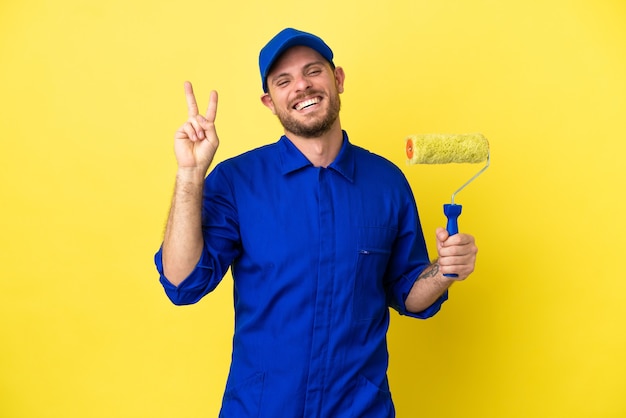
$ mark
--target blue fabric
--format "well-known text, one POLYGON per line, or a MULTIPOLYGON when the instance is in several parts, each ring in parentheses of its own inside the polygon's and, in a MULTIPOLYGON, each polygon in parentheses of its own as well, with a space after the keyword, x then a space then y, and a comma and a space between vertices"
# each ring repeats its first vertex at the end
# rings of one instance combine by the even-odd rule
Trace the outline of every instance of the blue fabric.
POLYGON ((235 327, 232 360, 220 417, 395 417, 387 379, 388 355, 386 338, 389 322, 389 306, 404 315, 425 319, 435 314, 447 297, 447 292, 425 311, 414 315, 406 310, 404 301, 416 279, 429 262, 416 207, 409 185, 400 170, 390 162, 350 143, 344 131, 344 143, 336 160, 327 168, 314 167, 287 138, 218 164, 206 178, 203 208, 204 250, 196 269, 177 288, 164 277, 160 250, 154 257, 165 291, 174 304, 193 304, 216 287, 230 266, 234 280, 235 327))

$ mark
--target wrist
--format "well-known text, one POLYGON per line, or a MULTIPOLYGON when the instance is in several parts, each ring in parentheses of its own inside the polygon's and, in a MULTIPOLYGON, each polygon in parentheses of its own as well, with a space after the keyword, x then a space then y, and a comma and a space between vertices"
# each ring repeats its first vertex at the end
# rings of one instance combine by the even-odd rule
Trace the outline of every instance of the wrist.
POLYGON ((205 177, 206 177, 207 169, 204 169, 196 167, 178 167, 177 171, 176 176, 177 181, 186 184, 192 184, 203 185, 205 177))
POLYGON ((446 288, 450 286, 454 283, 455 279, 447 276, 442 273, 439 265, 438 260, 435 260, 425 269, 419 277, 419 280, 428 279, 432 282, 437 284, 438 287, 444 287, 446 288))

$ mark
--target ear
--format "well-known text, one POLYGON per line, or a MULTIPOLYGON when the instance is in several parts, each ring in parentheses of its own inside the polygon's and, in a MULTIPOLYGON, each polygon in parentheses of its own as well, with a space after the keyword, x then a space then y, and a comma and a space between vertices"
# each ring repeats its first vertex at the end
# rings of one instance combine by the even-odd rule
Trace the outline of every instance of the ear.
POLYGON ((338 92, 343 94, 344 90, 345 73, 342 67, 336 67, 334 71, 335 78, 338 92))
POLYGON ((274 115, 276 114, 275 109, 272 98, 271 97, 269 93, 265 93, 260 98, 263 104, 271 110, 274 115))

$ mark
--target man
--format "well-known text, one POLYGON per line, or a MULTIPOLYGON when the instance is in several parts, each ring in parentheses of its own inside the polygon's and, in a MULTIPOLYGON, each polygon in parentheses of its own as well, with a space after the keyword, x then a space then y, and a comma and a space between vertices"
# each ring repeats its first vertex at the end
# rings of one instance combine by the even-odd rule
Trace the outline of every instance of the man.
POLYGON ((447 288, 456 280, 463 280, 473 271, 477 251, 473 237, 461 233, 450 237, 442 227, 436 231, 438 260, 430 264, 412 192, 400 170, 388 161, 350 143, 340 124, 339 111, 345 76, 343 69, 334 65, 332 50, 317 36, 292 29, 281 30, 261 51, 259 61, 264 93, 260 100, 280 119, 285 131, 279 141, 220 163, 205 177, 219 144, 214 124, 217 106, 217 94, 212 91, 205 117, 199 114, 191 83, 184 84, 190 118, 175 134, 175 152, 178 164, 175 191, 162 247, 154 258, 166 293, 175 304, 193 304, 216 287, 230 266, 234 281, 235 326, 232 361, 220 417, 391 417, 395 415, 386 375, 388 360, 386 341, 390 306, 404 315, 425 319, 435 314, 447 297, 447 288), (454 279, 443 274, 458 274, 454 279))

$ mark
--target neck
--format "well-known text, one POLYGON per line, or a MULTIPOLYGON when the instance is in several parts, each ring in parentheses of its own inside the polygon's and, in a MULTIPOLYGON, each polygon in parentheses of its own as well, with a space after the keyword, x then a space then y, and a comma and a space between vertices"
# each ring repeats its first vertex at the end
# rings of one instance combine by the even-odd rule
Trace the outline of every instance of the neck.
POLYGON ((341 148, 343 141, 343 133, 338 120, 330 130, 321 136, 312 138, 301 137, 285 130, 285 134, 291 141, 315 167, 328 167, 336 158, 341 148))

